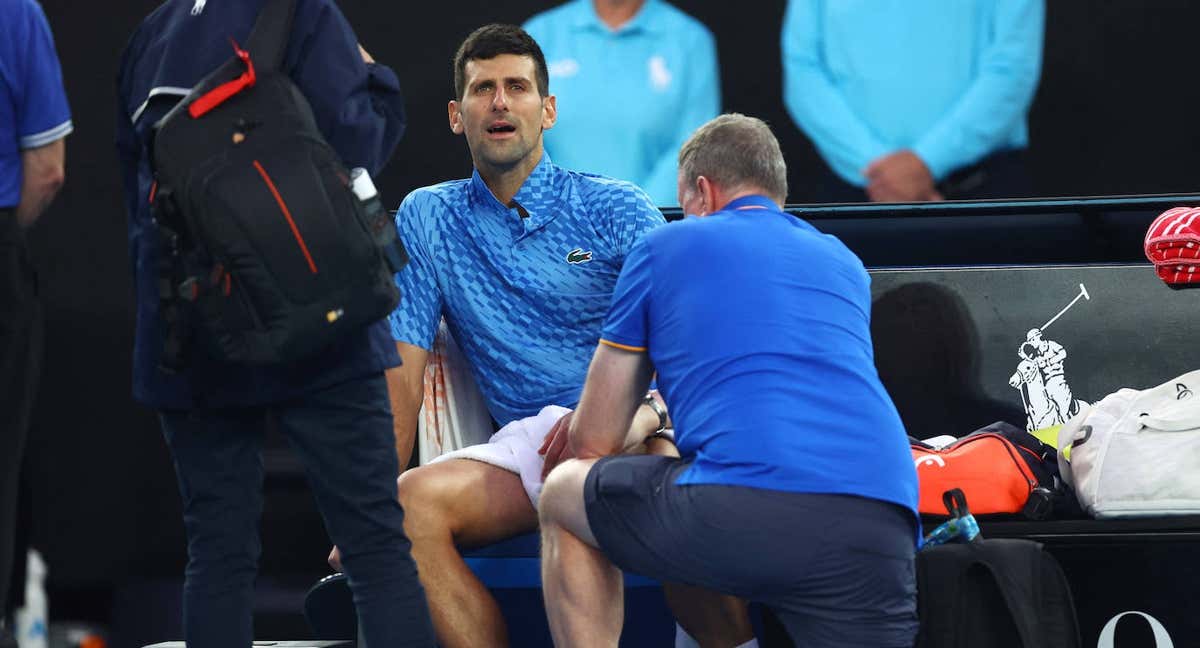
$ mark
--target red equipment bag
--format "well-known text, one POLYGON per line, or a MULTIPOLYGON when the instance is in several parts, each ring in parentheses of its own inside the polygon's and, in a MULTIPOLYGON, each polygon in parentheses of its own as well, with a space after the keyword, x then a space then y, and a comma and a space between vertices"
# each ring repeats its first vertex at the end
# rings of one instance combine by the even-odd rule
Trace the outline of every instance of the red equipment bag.
POLYGON ((919 512, 924 515, 946 516, 946 509, 941 496, 947 491, 956 488, 962 490, 976 515, 1003 514, 1020 514, 1030 519, 1045 519, 1054 507, 1054 493, 1058 485, 1047 462, 1057 459, 1049 447, 1029 435, 1037 445, 1032 447, 1012 442, 1006 434, 981 430, 940 449, 935 449, 910 437, 912 454, 919 481, 919 512))

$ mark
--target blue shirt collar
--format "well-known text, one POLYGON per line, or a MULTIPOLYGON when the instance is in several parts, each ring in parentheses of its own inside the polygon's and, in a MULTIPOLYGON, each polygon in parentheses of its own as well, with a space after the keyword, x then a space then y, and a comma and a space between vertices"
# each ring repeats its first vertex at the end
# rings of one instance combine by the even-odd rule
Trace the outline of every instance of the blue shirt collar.
POLYGON ((594 29, 608 34, 619 35, 642 32, 651 34, 661 32, 663 28, 661 22, 658 18, 660 14, 659 0, 647 0, 635 16, 615 31, 609 28, 607 24, 602 21, 595 10, 594 0, 576 0, 576 10, 573 25, 576 29, 594 29))
POLYGON ((524 209, 527 216, 521 217, 518 209, 501 204, 492 193, 480 175, 477 169, 473 170, 470 185, 471 196, 476 204, 489 205, 494 209, 511 215, 520 221, 525 232, 530 232, 543 226, 554 219, 558 212, 552 208, 561 192, 561 183, 565 176, 558 167, 553 164, 547 151, 543 151, 542 157, 526 179, 514 197, 514 201, 524 209))
POLYGON ((763 209, 778 213, 782 212, 777 204, 772 200, 762 195, 749 195, 741 197, 730 202, 721 209, 722 212, 728 212, 740 210, 754 210, 763 209))

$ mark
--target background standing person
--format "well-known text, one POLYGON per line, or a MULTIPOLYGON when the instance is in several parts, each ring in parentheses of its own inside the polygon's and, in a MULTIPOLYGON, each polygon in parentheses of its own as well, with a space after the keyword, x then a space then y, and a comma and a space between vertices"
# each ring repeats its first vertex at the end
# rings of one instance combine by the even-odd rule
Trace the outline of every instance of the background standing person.
POLYGON ((801 197, 802 202, 909 202, 948 199, 1021 197, 1030 195, 1031 185, 1023 153, 1028 144, 1027 117, 1040 74, 1044 20, 1044 0, 975 0, 963 3, 934 0, 789 0, 782 32, 785 104, 791 117, 811 140, 830 169, 817 195, 801 197))
POLYGON ((600 174, 632 182, 646 191, 657 206, 675 206, 676 159, 680 145, 696 127, 720 113, 720 86, 714 37, 702 23, 663 0, 574 0, 532 17, 523 26, 543 49, 562 113, 554 129, 546 134, 545 147, 558 164, 570 169, 600 174))
POLYGON ((24 549, 18 553, 15 543, 18 480, 40 373, 43 350, 43 328, 36 276, 28 251, 24 231, 36 222, 64 182, 65 138, 73 128, 53 38, 41 6, 32 0, 0 0, 0 647, 13 646, 13 638, 3 622, 9 611, 8 593, 14 560, 24 560, 24 549))
MULTIPOLYGON (((196 83, 231 57, 230 39, 245 45, 260 10, 274 0, 222 3, 199 0, 169 0, 142 22, 123 53, 118 80, 117 136, 129 214, 129 230, 138 305, 133 388, 135 399, 157 410, 175 463, 188 538, 188 559, 184 589, 184 633, 189 648, 248 648, 253 638, 253 586, 261 550, 258 526, 263 497, 262 437, 268 428, 277 426, 300 456, 329 534, 339 547, 357 609, 361 638, 372 648, 434 645, 428 610, 403 528, 403 512, 396 500, 395 481, 399 473, 385 371, 400 364, 383 320, 344 335, 316 354, 291 363, 249 367, 224 363, 195 350, 186 369, 172 374, 161 368, 163 326, 158 314, 159 240, 149 205, 153 179, 149 148, 153 125, 196 83)), ((405 128, 397 76, 388 68, 373 62, 332 0, 298 0, 281 67, 307 99, 319 129, 347 167, 364 167, 374 176, 386 162, 405 128)))

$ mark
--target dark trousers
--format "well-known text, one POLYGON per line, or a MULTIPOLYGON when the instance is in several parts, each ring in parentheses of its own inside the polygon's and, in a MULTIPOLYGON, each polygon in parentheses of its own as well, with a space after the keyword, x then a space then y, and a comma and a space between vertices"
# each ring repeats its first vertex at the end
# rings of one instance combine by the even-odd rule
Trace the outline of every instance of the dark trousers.
MULTIPOLYGON (((1023 198, 1032 196, 1033 190, 1024 150, 1011 150, 994 153, 975 164, 956 171, 937 184, 938 191, 948 200, 995 199, 1023 198)), ((815 194, 796 197, 799 203, 856 203, 869 201, 865 189, 846 182, 826 166, 820 173, 815 194)))
POLYGON ((396 479, 399 473, 386 383, 382 374, 338 385, 285 403, 259 407, 161 412, 162 427, 174 458, 183 505, 189 555, 184 585, 184 628, 188 648, 247 648, 252 642, 252 596, 260 549, 258 525, 263 502, 261 446, 265 429, 273 421, 300 456, 331 539, 338 546, 357 609, 361 636, 370 648, 434 645, 434 638, 427 605, 403 526, 403 512, 397 500, 396 479))
POLYGON ((42 313, 38 299, 36 277, 24 239, 11 209, 0 209, 0 618, 7 609, 9 586, 17 550, 15 546, 18 480, 29 429, 30 417, 40 375, 43 347, 42 313))

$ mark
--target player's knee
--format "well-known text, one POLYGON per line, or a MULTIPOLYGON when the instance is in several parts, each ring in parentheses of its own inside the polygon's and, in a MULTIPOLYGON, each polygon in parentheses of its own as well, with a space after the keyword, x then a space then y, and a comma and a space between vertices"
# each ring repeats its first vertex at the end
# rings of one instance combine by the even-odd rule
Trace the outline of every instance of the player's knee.
POLYGON ((433 527, 445 526, 449 515, 447 490, 450 485, 445 478, 429 466, 423 466, 402 473, 398 480, 398 492, 399 500, 405 512, 406 528, 411 536, 414 530, 427 530, 433 527))
POLYGON ((539 498, 539 519, 542 524, 551 524, 559 522, 571 511, 583 505, 583 486, 590 464, 576 459, 571 459, 557 466, 546 479, 539 498))

